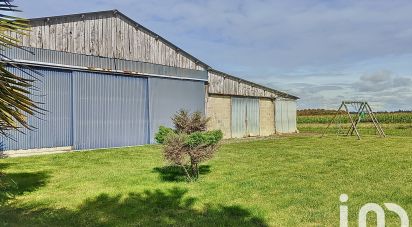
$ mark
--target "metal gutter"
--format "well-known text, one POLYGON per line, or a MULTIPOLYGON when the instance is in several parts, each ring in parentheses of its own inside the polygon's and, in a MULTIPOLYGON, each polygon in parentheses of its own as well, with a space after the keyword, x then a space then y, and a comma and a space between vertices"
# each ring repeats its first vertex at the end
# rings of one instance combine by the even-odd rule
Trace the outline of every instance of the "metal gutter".
POLYGON ((99 68, 87 67, 68 65, 57 64, 32 61, 20 60, 7 60, 3 58, 0 61, 1 62, 11 64, 17 64, 29 66, 36 66, 53 68, 58 69, 66 69, 78 71, 87 71, 103 73, 112 74, 120 74, 128 76, 142 76, 157 77, 175 79, 185 80, 198 81, 208 82, 208 80, 203 79, 189 78, 172 76, 155 74, 130 71, 126 71, 109 69, 99 68))
POLYGON ((84 71, 91 71, 103 73, 108 73, 135 76, 144 76, 159 77, 208 82, 208 71, 181 68, 143 62, 118 59, 114 58, 100 57, 88 55, 71 53, 60 51, 49 50, 45 49, 28 47, 12 47, 0 51, 0 61, 7 63, 21 64, 24 65, 49 67, 53 68, 68 69, 84 71))

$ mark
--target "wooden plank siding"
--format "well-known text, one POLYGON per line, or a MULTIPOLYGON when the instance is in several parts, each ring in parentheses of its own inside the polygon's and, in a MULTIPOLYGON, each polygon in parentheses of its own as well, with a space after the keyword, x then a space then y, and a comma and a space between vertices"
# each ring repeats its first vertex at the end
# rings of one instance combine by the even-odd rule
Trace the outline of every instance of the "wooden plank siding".
POLYGON ((91 13, 35 19, 30 20, 31 28, 30 36, 24 36, 22 40, 22 45, 24 46, 89 55, 145 62, 175 67, 199 70, 207 70, 208 66, 175 46, 169 42, 120 13, 116 11, 106 11, 102 12, 91 13))
POLYGON ((237 96, 250 97, 254 97, 275 99, 280 98, 295 100, 299 99, 298 97, 279 91, 245 80, 222 72, 212 69, 208 70, 209 83, 208 88, 208 94, 221 95, 237 96))
POLYGON ((269 91, 267 91, 260 87, 254 86, 246 81, 238 78, 233 77, 229 77, 224 74, 212 70, 208 72, 209 76, 209 83, 208 90, 209 94, 230 95, 236 96, 255 97, 263 97, 275 99, 280 95, 269 91))

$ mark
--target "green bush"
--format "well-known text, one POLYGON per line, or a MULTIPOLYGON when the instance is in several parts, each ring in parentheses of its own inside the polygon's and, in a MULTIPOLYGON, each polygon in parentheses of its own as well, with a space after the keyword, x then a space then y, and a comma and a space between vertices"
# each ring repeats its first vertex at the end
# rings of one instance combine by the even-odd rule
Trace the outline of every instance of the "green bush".
POLYGON ((187 141, 187 145, 193 148, 193 147, 202 146, 206 146, 215 145, 223 138, 223 134, 221 130, 214 130, 216 131, 200 132, 195 132, 189 135, 187 141))
POLYGON ((199 163, 208 160, 212 157, 219 147, 219 141, 223 138, 223 134, 221 130, 211 131, 206 131, 206 127, 208 120, 202 113, 198 112, 191 113, 181 110, 172 117, 172 120, 174 124, 175 130, 162 126, 159 129, 158 133, 156 133, 155 138, 158 143, 163 144, 163 151, 165 159, 174 165, 180 166, 186 174, 188 181, 192 181, 198 179, 199 175, 199 163))
POLYGON ((166 138, 164 142, 164 158, 173 164, 181 167, 185 171, 186 175, 188 181, 193 181, 199 178, 199 163, 211 159, 219 147, 219 141, 223 138, 223 134, 219 129, 218 131, 202 132, 195 132, 188 135, 184 133, 177 133, 169 134, 166 138))
POLYGON ((160 126, 158 131, 155 135, 155 139, 157 143, 161 144, 165 144, 164 143, 166 139, 170 134, 174 134, 175 133, 173 129, 164 126, 160 126))

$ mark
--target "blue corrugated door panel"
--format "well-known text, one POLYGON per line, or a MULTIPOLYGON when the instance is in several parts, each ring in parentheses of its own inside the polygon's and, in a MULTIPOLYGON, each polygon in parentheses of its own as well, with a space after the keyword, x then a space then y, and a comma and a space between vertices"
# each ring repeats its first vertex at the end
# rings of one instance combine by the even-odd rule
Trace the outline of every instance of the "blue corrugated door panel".
POLYGON ((162 78, 149 78, 149 89, 150 137, 150 143, 155 143, 154 136, 160 126, 173 127, 171 118, 181 109, 183 109, 192 112, 199 111, 204 114, 205 112, 205 85, 203 81, 197 81, 162 78))
POLYGON ((8 71, 27 78, 34 76, 39 80, 34 83, 36 90, 32 90, 31 98, 35 101, 42 103, 40 107, 46 110, 41 114, 37 114, 35 117, 31 116, 28 117, 28 123, 34 128, 32 131, 25 129, 21 129, 24 133, 13 131, 10 132, 10 138, 3 138, 7 150, 33 149, 42 148, 63 147, 72 145, 72 104, 71 100, 72 94, 72 88, 71 71, 53 69, 37 68, 33 68, 17 69, 9 66, 8 71))
POLYGON ((129 77, 105 74, 82 72, 74 72, 73 97, 74 119, 74 141, 75 149, 87 149, 117 147, 139 145, 149 143, 149 124, 148 109, 147 78, 129 77))

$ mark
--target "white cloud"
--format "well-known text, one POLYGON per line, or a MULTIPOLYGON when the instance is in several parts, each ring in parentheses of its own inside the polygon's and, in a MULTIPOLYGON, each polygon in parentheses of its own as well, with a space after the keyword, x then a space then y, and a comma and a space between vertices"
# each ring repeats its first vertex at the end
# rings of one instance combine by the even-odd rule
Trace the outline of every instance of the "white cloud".
POLYGON ((353 83, 353 88, 358 91, 363 92, 381 92, 391 90, 395 88, 406 87, 410 86, 412 83, 412 79, 405 77, 395 76, 392 72, 385 70, 381 70, 383 71, 378 71, 370 74, 364 75, 360 77, 359 81, 353 83))
MULTIPOLYGON (((299 96, 302 100, 299 100, 299 108, 303 109, 316 107, 317 108, 335 109, 344 100, 367 101, 371 103, 375 110, 412 110, 412 106, 410 100, 412 100, 412 79, 409 77, 399 76, 387 70, 380 70, 375 72, 360 76, 352 83, 326 83, 318 84, 301 82, 289 83, 267 83, 268 86, 279 89, 283 87, 290 88, 288 91, 299 96)), ((318 79, 322 80, 323 75, 319 75, 318 79)), ((312 81, 315 76, 311 75, 312 81)))

